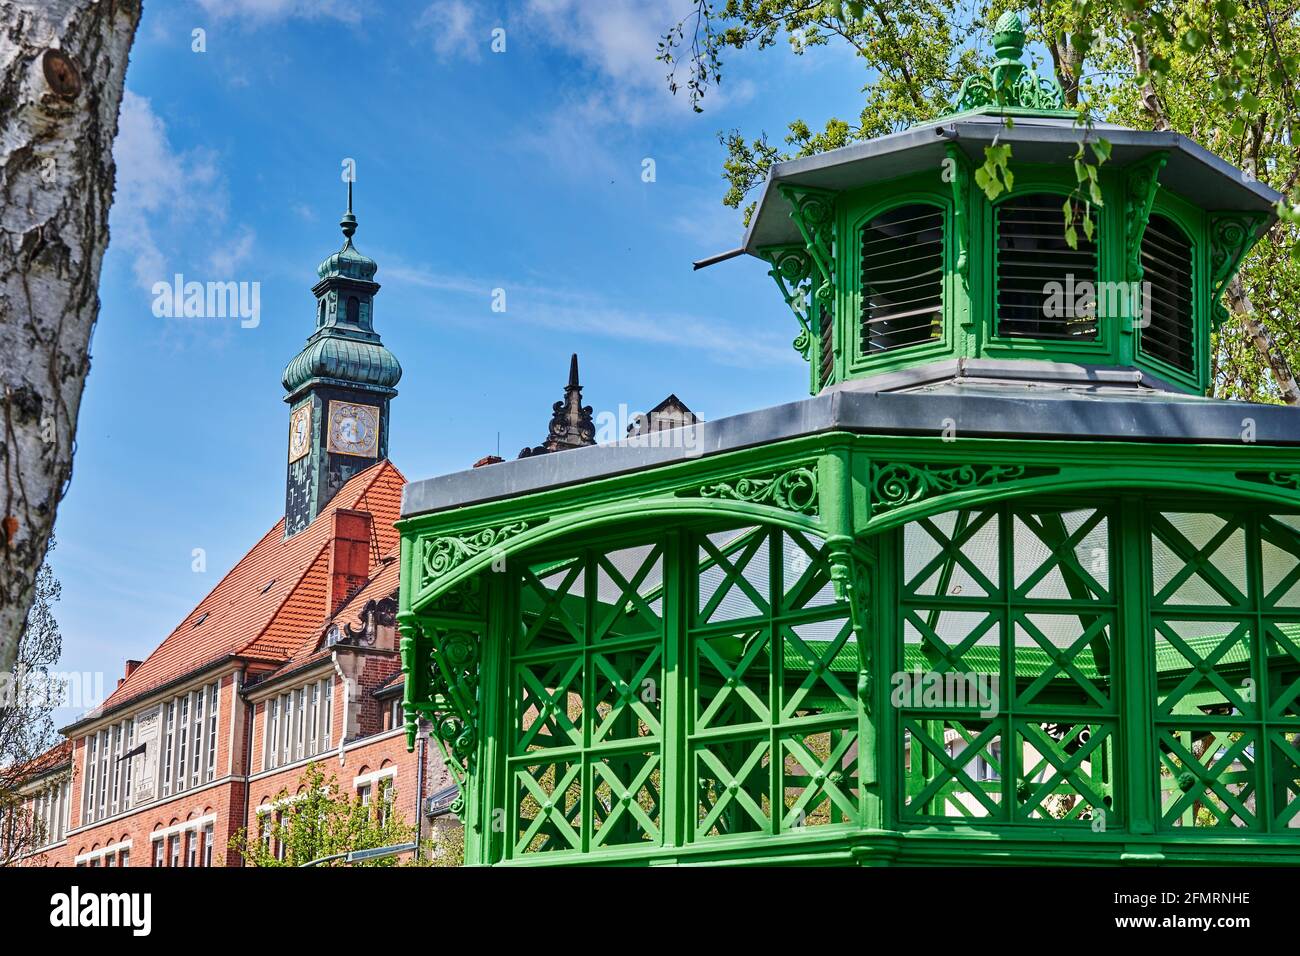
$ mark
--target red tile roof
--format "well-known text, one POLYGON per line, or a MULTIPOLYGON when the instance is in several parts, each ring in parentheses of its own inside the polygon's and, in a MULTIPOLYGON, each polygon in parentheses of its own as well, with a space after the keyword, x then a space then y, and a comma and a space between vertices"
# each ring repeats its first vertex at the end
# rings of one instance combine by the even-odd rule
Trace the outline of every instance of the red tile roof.
POLYGON ((53 747, 23 764, 5 770, 5 776, 21 784, 50 772, 62 766, 70 763, 72 755, 72 741, 65 739, 53 747))
MULTIPOLYGON (((284 663, 304 644, 304 633, 318 634, 328 616, 329 560, 335 513, 343 508, 371 513, 376 555, 392 553, 400 537, 393 524, 399 518, 401 490, 406 480, 391 462, 382 461, 351 478, 310 526, 286 541, 283 518, 236 564, 182 622, 86 720, 127 703, 230 656, 273 663, 284 663)), ((386 569, 372 556, 370 575, 386 569)))
POLYGON ((297 671, 318 661, 330 657, 332 649, 323 645, 326 633, 330 626, 350 626, 359 629, 366 604, 371 600, 378 600, 395 595, 398 588, 400 567, 399 546, 394 546, 372 570, 372 575, 369 581, 346 601, 333 616, 312 630, 298 645, 284 665, 265 679, 271 680, 291 671, 297 671))

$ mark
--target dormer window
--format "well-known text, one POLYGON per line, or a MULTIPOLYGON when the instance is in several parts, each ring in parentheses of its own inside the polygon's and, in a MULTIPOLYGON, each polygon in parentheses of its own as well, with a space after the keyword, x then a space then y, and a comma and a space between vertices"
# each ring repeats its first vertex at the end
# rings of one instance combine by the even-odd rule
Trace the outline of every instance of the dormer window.
POLYGON ((939 339, 942 333, 944 270, 944 213, 942 208, 930 204, 915 203, 896 207, 871 219, 861 231, 861 347, 864 355, 869 356, 939 339))
POLYGON ((1181 371, 1193 373, 1195 353, 1194 345, 1192 245, 1186 234, 1174 221, 1163 215, 1153 214, 1149 219, 1141 244, 1144 285, 1142 300, 1143 314, 1140 319, 1139 351, 1145 356, 1164 362, 1181 371))
POLYGON ((1066 240, 1062 195, 1039 193, 1009 198, 996 207, 997 227, 996 271, 997 289, 997 336, 1042 339, 1093 340, 1099 338, 1096 305, 1097 257, 1095 212, 1076 203, 1074 210, 1077 247, 1072 249, 1066 240), (1083 226, 1083 215, 1093 216, 1093 240, 1088 239, 1083 226))

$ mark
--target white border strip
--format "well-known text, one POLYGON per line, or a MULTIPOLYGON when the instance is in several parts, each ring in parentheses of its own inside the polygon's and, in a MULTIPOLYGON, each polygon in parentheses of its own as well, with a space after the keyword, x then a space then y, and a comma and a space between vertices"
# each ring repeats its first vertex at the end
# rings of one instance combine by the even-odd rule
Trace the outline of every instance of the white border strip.
POLYGON ((353 781, 353 788, 356 789, 364 785, 377 783, 379 780, 390 777, 396 777, 399 768, 395 765, 376 771, 355 777, 353 781))
POLYGON ((150 835, 151 842, 158 841, 172 835, 190 830, 198 830, 209 824, 215 824, 217 814, 211 814, 203 817, 187 821, 154 831, 150 835))
POLYGON ((125 849, 129 850, 133 844, 132 839, 127 840, 85 853, 74 858, 74 865, 83 863, 95 859, 102 859, 119 851, 125 849))

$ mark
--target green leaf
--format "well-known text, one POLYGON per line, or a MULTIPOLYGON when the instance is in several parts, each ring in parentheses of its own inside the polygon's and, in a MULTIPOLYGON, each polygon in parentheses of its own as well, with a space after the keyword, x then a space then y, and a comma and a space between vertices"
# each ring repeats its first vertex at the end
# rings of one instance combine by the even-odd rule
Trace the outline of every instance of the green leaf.
POLYGON ((1111 143, 1107 140, 1103 138, 1096 141, 1090 144, 1095 157, 1100 164, 1106 162, 1110 159, 1111 151, 1111 143))

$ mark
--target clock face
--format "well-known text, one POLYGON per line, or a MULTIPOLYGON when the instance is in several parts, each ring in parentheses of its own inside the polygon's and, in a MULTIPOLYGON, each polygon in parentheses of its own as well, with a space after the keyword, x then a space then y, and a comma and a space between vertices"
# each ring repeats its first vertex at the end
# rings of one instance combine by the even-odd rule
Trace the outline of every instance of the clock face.
POLYGON ((310 448, 311 442, 311 403, 309 402, 292 411, 290 421, 289 450, 289 462, 293 462, 306 455, 310 448))
POLYGON ((380 411, 378 407, 331 400, 329 408, 329 452, 368 457, 377 457, 380 411))

